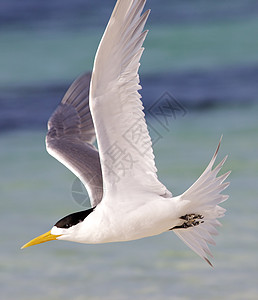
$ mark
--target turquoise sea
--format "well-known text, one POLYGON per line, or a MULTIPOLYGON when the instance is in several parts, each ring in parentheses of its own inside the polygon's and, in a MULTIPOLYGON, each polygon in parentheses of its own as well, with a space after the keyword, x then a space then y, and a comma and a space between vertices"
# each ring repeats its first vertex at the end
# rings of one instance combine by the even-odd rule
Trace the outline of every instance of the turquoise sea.
MULTIPOLYGON (((222 170, 232 170, 230 177, 231 184, 227 190, 230 197, 223 205, 227 210, 226 216, 221 220, 223 227, 219 229, 220 235, 216 237, 217 246, 211 248, 214 255, 212 268, 189 249, 171 232, 133 242, 98 245, 84 245, 59 241, 47 243, 22 250, 21 246, 32 238, 49 230, 55 222, 65 215, 83 209, 73 192, 75 177, 71 172, 46 153, 44 141, 47 120, 71 81, 81 73, 91 69, 95 51, 114 2, 108 0, 100 7, 101 1, 51 1, 25 1, 22 6, 15 0, 0 2, 0 243, 0 298, 11 300, 83 300, 164 300, 212 299, 258 300, 258 188, 258 87, 257 83, 258 65, 258 6, 255 1, 164 1, 162 6, 153 0, 147 1, 147 6, 153 9, 147 26, 150 31, 145 44, 146 50, 142 59, 141 74, 146 84, 142 90, 148 94, 149 87, 156 98, 167 92, 174 95, 186 110, 169 118, 166 129, 157 121, 147 118, 153 140, 159 179, 176 195, 187 189, 198 177, 210 160, 223 133, 223 138, 218 161, 228 154, 229 158, 222 170), (150 81, 151 76, 163 78, 172 73, 171 81, 164 86, 161 80, 150 81), (207 100, 208 106, 195 105, 194 99, 207 100)), ((146 96, 144 101, 147 111, 150 104, 146 96)))

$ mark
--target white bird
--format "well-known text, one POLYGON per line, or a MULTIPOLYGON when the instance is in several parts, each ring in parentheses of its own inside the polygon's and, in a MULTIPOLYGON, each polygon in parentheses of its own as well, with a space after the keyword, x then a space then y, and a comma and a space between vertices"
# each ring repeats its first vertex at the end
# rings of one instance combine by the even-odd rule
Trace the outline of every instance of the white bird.
POLYGON ((92 209, 74 213, 63 218, 54 225, 50 231, 25 244, 22 248, 52 240, 63 240, 81 243, 102 243, 134 240, 163 233, 171 230, 185 242, 189 247, 210 264, 208 255, 212 256, 207 244, 214 244, 213 235, 217 234, 216 227, 220 225, 217 219, 224 216, 225 209, 218 205, 229 197, 220 193, 230 184, 223 183, 230 173, 216 177, 227 157, 213 169, 220 143, 209 165, 195 183, 183 194, 175 196, 158 180, 151 141, 144 116, 143 107, 138 90, 141 89, 138 72, 140 59, 144 49, 142 46, 147 34, 143 29, 151 10, 142 13, 146 0, 118 0, 105 31, 96 54, 92 75, 83 75, 74 82, 49 120, 46 141, 47 151, 75 174, 86 187, 89 193, 92 209), (93 145, 96 137, 98 150, 93 145))

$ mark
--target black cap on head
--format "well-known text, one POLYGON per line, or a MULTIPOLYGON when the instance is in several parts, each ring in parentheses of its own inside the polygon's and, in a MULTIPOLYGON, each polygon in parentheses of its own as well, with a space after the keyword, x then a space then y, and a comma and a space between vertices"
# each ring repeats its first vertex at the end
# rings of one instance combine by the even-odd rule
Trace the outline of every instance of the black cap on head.
POLYGON ((69 228, 81 222, 92 212, 93 212, 94 208, 93 208, 86 210, 70 214, 70 215, 64 217, 57 222, 54 226, 55 226, 59 228, 69 228))

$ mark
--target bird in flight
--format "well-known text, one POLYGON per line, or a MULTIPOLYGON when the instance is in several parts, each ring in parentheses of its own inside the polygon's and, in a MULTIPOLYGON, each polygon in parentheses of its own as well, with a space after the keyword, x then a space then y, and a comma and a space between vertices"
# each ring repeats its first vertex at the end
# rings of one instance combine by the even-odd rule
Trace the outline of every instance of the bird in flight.
POLYGON ((230 172, 217 176, 225 161, 226 157, 213 169, 220 144, 206 169, 194 184, 181 195, 175 196, 158 180, 151 140, 148 131, 138 90, 141 90, 138 71, 143 50, 143 43, 148 32, 143 30, 151 10, 143 12, 146 0, 118 0, 109 21, 100 43, 96 54, 92 73, 83 75, 73 82, 59 105, 49 120, 46 141, 47 151, 75 174, 85 186, 89 194, 92 208, 70 214, 57 222, 50 231, 28 242, 22 248, 53 240, 62 240, 93 244, 135 240, 172 231, 200 256, 211 264, 207 256, 212 256, 208 244, 214 244, 213 235, 217 234, 217 226, 221 225, 217 219, 224 216, 225 209, 218 205, 229 197, 220 193, 230 184, 224 182, 230 172), (98 148, 93 145, 96 139, 98 148))

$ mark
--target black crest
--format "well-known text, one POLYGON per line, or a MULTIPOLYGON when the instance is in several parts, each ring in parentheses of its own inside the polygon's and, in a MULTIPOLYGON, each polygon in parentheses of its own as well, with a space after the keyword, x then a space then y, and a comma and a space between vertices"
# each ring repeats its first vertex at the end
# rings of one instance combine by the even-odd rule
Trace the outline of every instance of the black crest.
POLYGON ((70 214, 70 215, 64 217, 58 221, 55 225, 56 227, 61 228, 69 228, 83 221, 88 215, 94 211, 94 208, 93 208, 86 210, 70 214))

